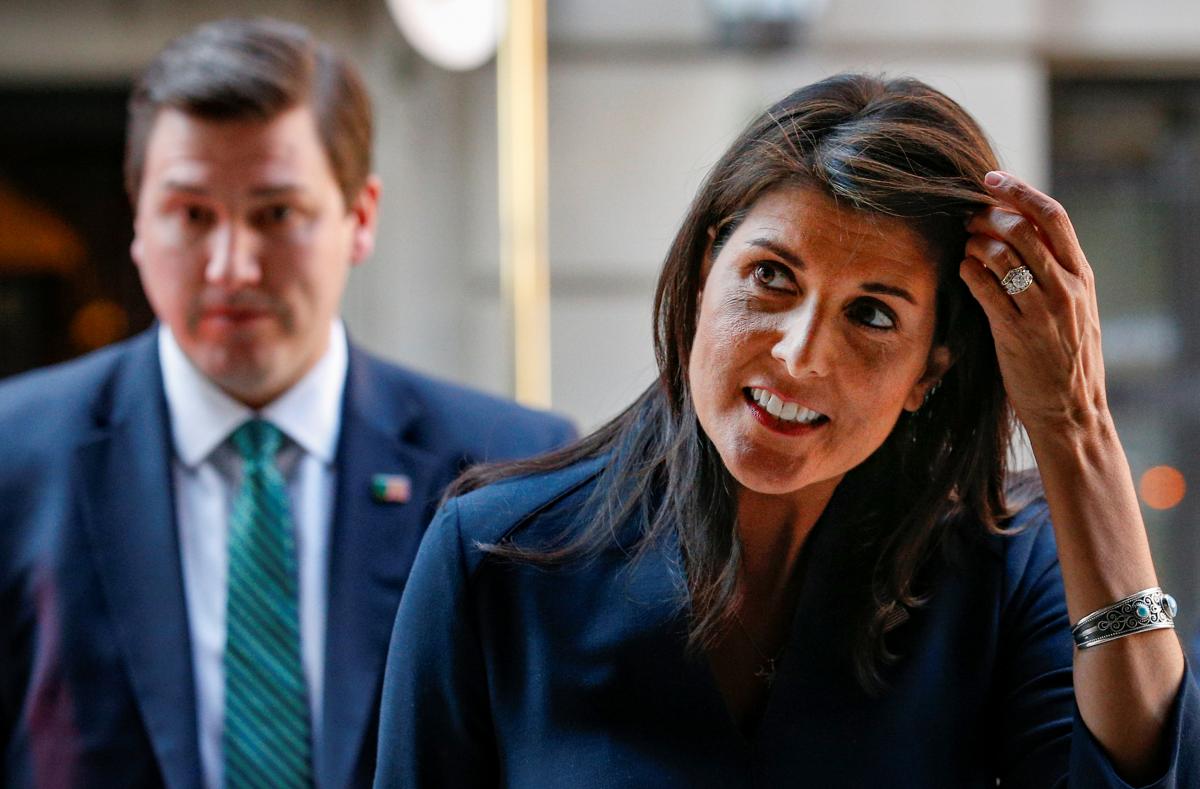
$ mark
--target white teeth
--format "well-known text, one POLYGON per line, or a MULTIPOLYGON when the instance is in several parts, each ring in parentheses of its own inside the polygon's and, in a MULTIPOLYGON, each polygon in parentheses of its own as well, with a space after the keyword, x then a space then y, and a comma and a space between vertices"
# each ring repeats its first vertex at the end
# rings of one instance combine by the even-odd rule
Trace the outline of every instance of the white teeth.
POLYGON ((814 422, 823 415, 818 412, 804 408, 799 408, 794 421, 807 423, 814 422))
POLYGON ((752 399, 770 414, 784 421, 806 423, 811 423, 822 417, 820 413, 793 402, 785 402, 778 396, 764 389, 756 388, 751 388, 750 393, 752 399))

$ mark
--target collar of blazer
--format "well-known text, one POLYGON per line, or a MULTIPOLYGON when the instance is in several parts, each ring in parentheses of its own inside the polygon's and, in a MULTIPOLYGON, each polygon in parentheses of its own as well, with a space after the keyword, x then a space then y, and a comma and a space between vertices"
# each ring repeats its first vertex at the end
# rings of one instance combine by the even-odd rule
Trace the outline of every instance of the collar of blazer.
MULTIPOLYGON (((93 410, 95 433, 84 437, 77 449, 77 503, 99 569, 104 598, 152 746, 169 787, 199 787, 200 769, 194 686, 171 473, 171 441, 153 329, 132 341, 93 410)), ((422 419, 421 409, 403 377, 351 345, 341 431, 338 443, 335 506, 331 525, 324 717, 318 751, 318 785, 345 786, 353 780, 377 706, 383 667, 398 599, 429 514, 454 462, 407 439, 422 419), (405 475, 410 481, 410 501, 401 505, 375 501, 370 483, 379 473, 405 475)))

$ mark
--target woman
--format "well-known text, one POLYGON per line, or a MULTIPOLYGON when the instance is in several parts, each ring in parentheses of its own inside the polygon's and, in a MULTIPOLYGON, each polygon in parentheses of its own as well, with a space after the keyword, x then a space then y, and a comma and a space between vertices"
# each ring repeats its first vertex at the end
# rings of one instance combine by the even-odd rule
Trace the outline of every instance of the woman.
POLYGON ((803 88, 765 112, 733 143, 701 188, 667 257, 656 296, 656 351, 661 378, 616 420, 563 453, 469 476, 430 527, 400 605, 384 688, 377 786, 987 786, 1127 786, 1200 786, 1200 698, 1172 629, 1171 601, 1151 592, 1112 609, 1124 596, 1158 586, 1131 480, 1107 407, 1091 273, 1061 207, 1015 177, 1001 173, 980 129, 957 104, 920 82, 849 75, 803 88), (1011 408, 1026 427, 1040 468, 1045 500, 1015 493, 1004 466, 1010 436, 1011 408), (1070 624, 1099 611, 1104 631, 1084 623, 1073 655, 1070 624), (1106 643, 1114 620, 1133 634, 1106 643))

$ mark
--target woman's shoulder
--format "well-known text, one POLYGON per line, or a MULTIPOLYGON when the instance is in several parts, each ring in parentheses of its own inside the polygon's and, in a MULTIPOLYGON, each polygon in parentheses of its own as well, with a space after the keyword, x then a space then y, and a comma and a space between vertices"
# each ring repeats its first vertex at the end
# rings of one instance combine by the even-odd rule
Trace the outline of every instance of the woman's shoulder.
POLYGON ((975 565, 972 573, 982 570, 985 576, 997 576, 1004 600, 1010 603, 1030 589, 1054 580, 1058 571, 1057 549, 1048 506, 1036 469, 1010 474, 1006 487, 1007 516, 998 522, 999 532, 983 532, 982 539, 975 543, 974 560, 967 563, 975 565))
POLYGON ((558 469, 517 476, 490 484, 452 499, 442 506, 442 516, 453 515, 461 540, 467 545, 496 544, 514 539, 518 533, 533 531, 561 534, 577 517, 596 486, 598 479, 608 464, 609 455, 602 455, 580 460, 558 469))
POLYGON ((1047 538, 1044 532, 1051 532, 1048 508, 1037 470, 1029 469, 1009 474, 1005 484, 1005 503, 1006 512, 996 519, 996 531, 986 528, 982 522, 971 519, 960 522, 960 535, 967 539, 959 540, 956 544, 973 546, 992 560, 1003 561, 1014 552, 1029 552, 1047 538))

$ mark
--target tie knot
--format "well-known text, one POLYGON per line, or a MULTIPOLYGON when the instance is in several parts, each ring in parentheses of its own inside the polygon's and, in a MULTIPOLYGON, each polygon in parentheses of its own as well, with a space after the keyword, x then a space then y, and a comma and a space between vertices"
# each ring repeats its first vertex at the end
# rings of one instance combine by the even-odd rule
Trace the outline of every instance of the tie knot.
POLYGON ((244 423, 234 431, 231 437, 232 444, 247 464, 272 463, 282 444, 284 436, 278 428, 269 422, 259 419, 254 419, 244 423))

